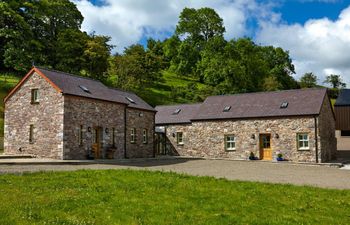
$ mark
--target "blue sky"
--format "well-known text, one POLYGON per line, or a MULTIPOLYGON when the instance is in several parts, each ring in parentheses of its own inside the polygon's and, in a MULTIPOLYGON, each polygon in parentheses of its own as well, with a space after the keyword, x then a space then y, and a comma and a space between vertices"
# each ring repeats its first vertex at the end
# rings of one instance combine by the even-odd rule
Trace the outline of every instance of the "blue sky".
POLYGON ((85 18, 82 29, 89 32, 95 31, 99 34, 112 36, 112 43, 117 46, 113 51, 122 52, 125 47, 135 43, 140 43, 144 44, 147 38, 162 39, 169 37, 173 32, 178 21, 179 14, 185 6, 194 8, 207 7, 214 8, 223 19, 226 30, 225 39, 244 37, 250 37, 258 44, 277 46, 289 51, 296 69, 296 79, 306 72, 314 72, 319 78, 319 84, 323 81, 326 75, 333 73, 340 74, 350 87, 350 0, 223 0, 88 0, 70 0, 76 3, 85 18))

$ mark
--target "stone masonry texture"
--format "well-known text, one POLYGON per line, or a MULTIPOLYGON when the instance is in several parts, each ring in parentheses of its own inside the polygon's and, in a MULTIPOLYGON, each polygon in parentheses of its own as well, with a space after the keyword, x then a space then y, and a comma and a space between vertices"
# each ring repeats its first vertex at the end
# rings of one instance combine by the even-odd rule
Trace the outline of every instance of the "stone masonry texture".
POLYGON ((66 159, 86 159, 91 153, 95 133, 93 129, 98 128, 101 132, 100 138, 101 148, 100 158, 106 158, 107 150, 113 149, 113 153, 114 158, 124 158, 126 153, 126 158, 147 157, 152 157, 154 154, 154 118, 155 112, 140 110, 128 107, 124 104, 68 95, 63 95, 51 86, 51 84, 38 74, 33 73, 22 85, 5 103, 5 135, 4 146, 5 154, 32 154, 41 158, 66 159), (31 89, 39 89, 39 104, 31 104, 31 89), (137 133, 136 143, 130 143, 130 127, 135 128, 137 133), (32 144, 29 141, 29 135, 30 125, 34 125, 33 140, 32 144), (147 129, 148 139, 147 143, 143 143, 142 138, 143 129, 147 129), (79 140, 80 130, 82 126, 82 144, 79 140))
POLYGON ((33 154, 41 157, 59 159, 63 159, 63 128, 64 106, 64 99, 61 93, 57 92, 50 84, 39 75, 34 73, 22 86, 17 92, 8 99, 5 104, 5 120, 4 143, 4 148, 5 154, 33 154), (31 104, 31 89, 39 89, 39 104, 31 104), (34 125, 33 140, 32 144, 29 141, 29 135, 30 125, 34 125))
MULTIPOLYGON (((308 117, 270 118, 260 119, 238 120, 228 120, 206 121, 192 122, 192 124, 176 125, 170 125, 166 126, 167 146, 168 152, 173 155, 218 158, 248 159, 250 152, 254 152, 255 156, 260 157, 260 147, 259 134, 271 134, 271 145, 273 152, 273 157, 276 157, 277 150, 282 153, 284 158, 291 161, 304 162, 316 162, 315 118, 311 116, 308 117), (297 143, 297 134, 306 132, 309 136, 309 150, 298 150, 297 143), (225 151, 225 135, 235 135, 236 139, 236 151, 225 151), (176 132, 183 132, 183 145, 178 145, 176 139, 176 132)), ((325 99, 320 114, 317 119, 318 129, 318 152, 319 162, 324 162, 334 158, 336 151, 336 140, 334 134, 335 121, 329 104, 329 100, 325 99)))

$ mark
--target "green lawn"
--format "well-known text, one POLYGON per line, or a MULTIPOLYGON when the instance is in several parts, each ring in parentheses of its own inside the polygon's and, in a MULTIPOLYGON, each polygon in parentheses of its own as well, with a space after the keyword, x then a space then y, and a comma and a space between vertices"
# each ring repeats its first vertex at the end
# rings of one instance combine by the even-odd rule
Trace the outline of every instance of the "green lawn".
POLYGON ((108 170, 104 171, 46 172, 18 175, 0 175, 0 224, 137 224, 350 224, 350 190, 345 191, 296 186, 234 181, 204 177, 194 177, 172 173, 124 170, 108 170))

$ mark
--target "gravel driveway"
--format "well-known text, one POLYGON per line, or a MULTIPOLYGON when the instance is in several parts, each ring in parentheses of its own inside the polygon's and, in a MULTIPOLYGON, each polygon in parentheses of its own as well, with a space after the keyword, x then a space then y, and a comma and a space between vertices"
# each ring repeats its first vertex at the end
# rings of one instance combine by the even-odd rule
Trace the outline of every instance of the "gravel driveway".
POLYGON ((130 161, 118 162, 114 164, 106 164, 102 163, 96 164, 80 164, 76 165, 70 164, 46 165, 0 165, 0 173, 16 173, 42 171, 52 170, 59 171, 86 169, 139 169, 152 170, 171 171, 193 175, 206 176, 213 176, 219 178, 226 178, 230 180, 258 181, 262 182, 281 183, 288 183, 298 185, 307 185, 327 188, 346 189, 350 189, 350 170, 343 170, 338 168, 322 166, 299 165, 284 163, 277 163, 254 161, 255 162, 247 161, 213 160, 198 160, 176 159, 160 159, 158 160, 130 161))

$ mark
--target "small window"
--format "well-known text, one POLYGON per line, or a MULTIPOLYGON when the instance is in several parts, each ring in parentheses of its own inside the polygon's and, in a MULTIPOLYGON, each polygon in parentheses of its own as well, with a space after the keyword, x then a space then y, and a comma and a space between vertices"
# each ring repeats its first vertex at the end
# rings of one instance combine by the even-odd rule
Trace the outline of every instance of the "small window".
POLYGON ((82 85, 79 85, 80 88, 85 92, 90 94, 91 93, 89 89, 86 87, 82 85))
POLYGON ((39 103, 39 90, 37 89, 32 89, 31 92, 31 102, 32 104, 36 104, 39 103))
POLYGON ((178 132, 176 133, 177 141, 178 146, 179 145, 183 145, 184 144, 183 139, 183 133, 182 132, 178 132))
POLYGON ((148 141, 148 134, 147 129, 143 129, 143 142, 145 145, 148 141))
POLYGON ((223 110, 223 112, 229 112, 231 108, 231 106, 225 106, 223 110))
POLYGON ((307 134, 299 134, 297 135, 298 149, 301 150, 309 150, 309 135, 307 134))
POLYGON ((173 115, 176 115, 180 113, 181 109, 176 109, 173 113, 173 115))
POLYGON ((29 142, 32 143, 34 142, 34 125, 30 125, 29 132, 29 142))
POLYGON ((130 137, 130 141, 131 143, 135 143, 136 137, 136 129, 134 128, 131 129, 130 137))
POLYGON ((132 98, 128 97, 125 97, 128 101, 134 104, 135 104, 135 102, 132 98))
POLYGON ((282 102, 280 106, 281 109, 287 108, 288 106, 288 102, 282 102))
POLYGON ((116 143, 115 142, 115 128, 112 128, 112 145, 114 148, 116 143))
POLYGON ((236 149, 236 145, 235 144, 236 140, 234 135, 226 135, 225 138, 225 147, 226 151, 232 151, 236 149))
POLYGON ((83 127, 81 124, 79 128, 78 141, 79 145, 82 145, 83 143, 83 127))
POLYGON ((341 136, 348 137, 350 136, 350 130, 341 130, 341 136))

